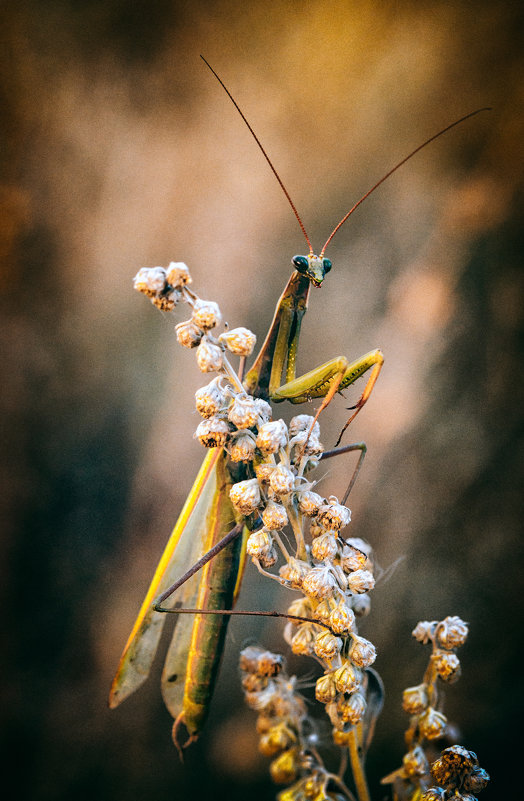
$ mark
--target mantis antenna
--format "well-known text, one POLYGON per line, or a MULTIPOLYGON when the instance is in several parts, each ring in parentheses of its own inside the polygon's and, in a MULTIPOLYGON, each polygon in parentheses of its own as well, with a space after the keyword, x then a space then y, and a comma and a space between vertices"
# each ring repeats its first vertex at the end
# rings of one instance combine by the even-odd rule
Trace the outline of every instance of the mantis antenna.
MULTIPOLYGON (((461 117, 448 125, 433 135, 412 151, 392 168, 363 195, 351 208, 334 228, 325 243, 319 257, 322 258, 328 245, 341 227, 359 206, 383 183, 397 170, 421 150, 445 133, 470 118, 484 111, 492 110, 490 107, 484 107, 475 110, 461 117)), ((201 58, 220 84, 234 105, 269 165, 290 205, 308 245, 310 255, 313 255, 313 249, 304 225, 295 205, 292 200, 290 195, 261 142, 235 99, 222 80, 206 59, 201 54, 201 58)))

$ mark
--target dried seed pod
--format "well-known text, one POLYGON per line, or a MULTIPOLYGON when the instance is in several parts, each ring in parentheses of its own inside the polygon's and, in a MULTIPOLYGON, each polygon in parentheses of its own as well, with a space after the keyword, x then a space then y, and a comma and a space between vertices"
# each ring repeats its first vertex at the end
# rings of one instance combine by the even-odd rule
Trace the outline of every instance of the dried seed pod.
POLYGON ((230 490, 230 497, 231 501, 237 510, 242 514, 246 516, 250 514, 257 509, 261 502, 260 491, 257 478, 239 482, 233 485, 230 490))
POLYGON ((476 767, 478 767, 478 760, 475 753, 459 745, 454 745, 443 750, 441 755, 431 766, 431 774, 436 783, 443 786, 450 784, 458 785, 462 783, 463 779, 476 767))
POLYGON ((436 639, 441 647, 448 650, 459 647, 465 643, 468 635, 468 624, 463 621, 460 617, 454 616, 448 616, 436 626, 436 639))
POLYGON ((317 515, 318 510, 324 503, 324 499, 317 493, 311 490, 306 490, 299 493, 298 504, 300 512, 308 517, 313 517, 317 515))
POLYGON ((256 335, 248 329, 243 327, 239 327, 225 332, 220 335, 219 339, 226 347, 233 354, 246 357, 252 354, 256 341, 256 335))
POLYGON ((262 513, 262 519, 266 528, 270 530, 278 530, 283 528, 288 522, 288 516, 286 510, 283 505, 282 505, 270 500, 262 513))
POLYGON ((405 712, 412 715, 421 714, 427 707, 429 703, 426 684, 422 682, 422 684, 406 688, 403 692, 403 700, 402 705, 405 712))
POLYGON ((437 649, 431 656, 431 659, 440 678, 444 681, 451 684, 458 680, 461 674, 461 670, 460 661, 455 653, 444 650, 437 649))
POLYGON ((367 570, 363 570, 359 569, 349 573, 347 577, 348 588, 352 593, 359 594, 367 592, 375 587, 375 580, 371 572, 367 570))
POLYGON ((270 549, 265 552, 258 557, 261 567, 268 569, 274 566, 278 560, 278 555, 276 549, 273 544, 270 549))
POLYGON ((350 662, 346 661, 342 666, 335 670, 333 676, 336 688, 339 693, 353 693, 359 688, 362 681, 362 671, 350 662))
POLYGON ((340 717, 343 722, 355 725, 363 718, 367 706, 365 698, 361 693, 355 692, 348 697, 340 696, 337 702, 337 710, 340 717))
POLYGON ((330 631, 324 630, 315 637, 314 646, 314 652, 320 659, 331 660, 335 658, 339 654, 342 647, 342 642, 341 638, 335 636, 330 631))
POLYGON ((349 650, 348 656, 355 665, 364 668, 368 667, 373 664, 376 658, 376 650, 374 645, 366 639, 357 635, 352 635, 352 644, 349 650))
POLYGON ((218 377, 213 379, 210 383, 202 387, 195 392, 195 402, 197 411, 205 418, 215 415, 223 410, 226 400, 226 394, 220 384, 222 378, 218 377))
POLYGON ((438 621, 420 621, 416 626, 412 632, 412 636, 419 642, 426 645, 429 641, 433 641, 435 631, 438 621))
MULTIPOLYGON (((327 623, 333 611, 337 605, 337 601, 332 597, 327 597, 319 602, 316 606, 314 610, 314 618, 323 622, 327 623)), ((309 600, 308 598, 308 602, 311 603, 309 600)))
POLYGON ((172 287, 180 288, 193 282, 186 264, 182 262, 171 262, 166 270, 166 275, 167 281, 172 287))
POLYGON ((271 474, 269 483, 272 490, 277 497, 285 497, 294 489, 295 477, 292 471, 283 464, 279 464, 271 474))
POLYGON ((337 541, 335 536, 332 532, 326 531, 319 536, 313 539, 311 550, 312 557, 318 561, 333 560, 337 554, 338 550, 337 541))
POLYGON ((351 511, 346 507, 338 503, 337 499, 332 495, 326 503, 321 506, 317 515, 319 523, 328 529, 337 531, 349 524, 351 518, 351 511))
POLYGON ((414 778, 417 777, 421 777, 429 773, 429 765, 423 749, 419 746, 416 746, 405 754, 403 758, 403 765, 407 775, 414 778))
POLYGON ((254 437, 248 432, 242 431, 239 435, 234 437, 234 440, 229 451, 230 458, 232 462, 251 461, 254 459, 256 447, 254 437))
POLYGON ((329 617, 329 623, 330 627, 335 634, 347 634, 352 631, 355 625, 355 614, 351 608, 344 602, 339 602, 329 617))
POLYGON ((437 787, 431 787, 421 796, 421 801, 443 801, 447 798, 447 794, 445 790, 441 788, 437 787))
POLYGON ((213 343, 206 337, 204 337, 198 346, 196 356, 199 369, 203 372, 213 372, 218 371, 221 369, 223 362, 223 354, 221 348, 213 343))
MULTIPOLYGON (((289 429, 290 437, 294 437, 302 431, 309 432, 314 421, 314 417, 306 414, 301 414, 293 417, 290 422, 289 429)), ((320 435, 320 426, 317 420, 310 435, 318 439, 320 435)))
POLYGON ((280 654, 274 653, 268 650, 262 650, 257 657, 257 673, 261 676, 268 677, 273 677, 279 674, 282 670, 284 666, 284 657, 280 654))
POLYGON ((337 689, 333 677, 333 673, 329 672, 318 678, 315 685, 315 696, 318 701, 325 704, 334 701, 337 695, 337 689))
POLYGON ((310 529, 309 528, 311 538, 314 539, 319 536, 326 532, 326 529, 318 523, 317 517, 311 518, 310 529))
POLYGON ((149 297, 153 297, 161 293, 164 289, 166 285, 166 271, 161 267, 156 267, 152 268, 141 268, 134 278, 133 282, 135 290, 149 297))
POLYGON ((267 422, 259 427, 257 439, 257 446, 262 453, 267 454, 277 453, 281 448, 285 447, 287 440, 287 427, 284 421, 280 419, 275 421, 267 422))
POLYGON ((192 318, 195 325, 205 331, 210 330, 220 323, 222 319, 218 304, 212 301, 208 301, 198 298, 193 305, 193 309, 192 318))
POLYGON ((176 325, 175 328, 177 339, 180 345, 189 348, 193 348, 200 345, 203 333, 197 326, 196 327, 191 319, 187 321, 184 321, 176 325))
POLYGON ((202 421, 196 429, 195 436, 204 447, 221 447, 225 445, 231 430, 229 425, 226 421, 219 417, 213 416, 202 421))
POLYGON ((443 735, 445 731, 447 723, 446 717, 431 707, 428 707, 419 720, 419 729, 423 737, 425 737, 429 740, 437 739, 443 735))
POLYGON ((234 399, 228 411, 228 418, 237 428, 242 429, 250 428, 256 425, 258 417, 258 412, 256 406, 255 399, 251 396, 242 393, 237 395, 234 399))

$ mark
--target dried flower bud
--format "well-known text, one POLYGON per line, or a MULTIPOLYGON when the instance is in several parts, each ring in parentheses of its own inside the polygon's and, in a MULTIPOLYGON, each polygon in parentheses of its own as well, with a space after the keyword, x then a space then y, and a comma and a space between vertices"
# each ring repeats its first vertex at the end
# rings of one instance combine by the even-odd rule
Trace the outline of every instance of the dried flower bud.
POLYGON ((215 415, 223 409, 226 399, 226 395, 220 385, 221 377, 217 377, 208 384, 197 390, 195 394, 195 402, 197 411, 205 418, 215 415))
POLYGON ((287 614, 301 617, 305 617, 312 618, 312 609, 310 599, 303 597, 298 598, 290 604, 287 610, 287 614))
POLYGON ((290 642, 292 652, 298 655, 312 655, 314 651, 314 646, 316 631, 313 624, 305 623, 299 625, 290 642))
POLYGON ((203 336, 203 332, 196 326, 194 324, 192 320, 184 321, 176 325, 175 328, 177 339, 180 345, 189 348, 193 348, 199 345, 203 336))
POLYGON ((360 550, 346 543, 342 548, 341 559, 340 563, 344 571, 348 573, 362 569, 368 561, 368 558, 366 554, 360 550))
POLYGON ((223 354, 221 348, 213 343, 208 338, 204 337, 198 346, 196 356, 198 367, 203 372, 211 372, 218 371, 221 369, 223 362, 223 354))
POLYGON ((267 422, 259 427, 257 439, 257 446, 262 453, 267 454, 276 453, 282 448, 284 448, 287 442, 287 427, 284 421, 280 419, 275 421, 267 422))
POLYGON ((432 707, 428 707, 419 720, 419 727, 421 734, 429 740, 437 739, 443 735, 445 731, 447 723, 446 717, 442 714, 438 712, 432 707))
POLYGON ((282 505, 270 500, 262 513, 262 519, 266 528, 270 530, 276 530, 281 529, 288 523, 288 516, 286 510, 283 505, 282 505))
POLYGON ((258 414, 258 419, 257 424, 259 427, 271 420, 272 414, 272 409, 269 403, 264 400, 260 398, 256 398, 255 401, 258 414))
POLYGON ((478 760, 475 753, 458 744, 444 749, 440 756, 431 766, 431 774, 436 783, 443 786, 450 784, 458 785, 462 783, 463 779, 476 767, 478 767, 478 760))
POLYGON ((167 281, 172 287, 181 288, 187 284, 191 284, 192 280, 188 269, 184 262, 171 262, 166 270, 166 275, 167 281))
POLYGON ((196 429, 195 436, 204 447, 220 447, 224 446, 228 438, 231 429, 228 422, 216 416, 202 420, 196 429))
POLYGON ((376 658, 376 650, 374 645, 366 639, 357 635, 353 635, 352 640, 352 644, 348 654, 349 657, 354 664, 360 667, 366 668, 373 664, 376 658))
MULTIPOLYGON (((301 414, 293 417, 289 425, 289 429, 290 437, 294 437, 299 433, 303 431, 307 433, 309 432, 314 421, 314 417, 306 414, 301 414)), ((310 435, 318 439, 320 435, 320 427, 318 421, 314 425, 310 435)))
POLYGON ((268 569, 274 566, 278 560, 278 554, 273 544, 270 549, 263 553, 257 558, 262 568, 268 569))
POLYGON ((337 689, 333 677, 333 673, 331 672, 325 674, 317 679, 315 686, 315 696, 318 701, 325 704, 334 700, 337 695, 337 689))
POLYGON ((233 485, 230 490, 230 497, 231 501, 237 510, 242 514, 246 516, 250 514, 257 509, 261 502, 260 491, 257 478, 242 481, 233 485))
POLYGON ((133 279, 134 289, 149 297, 154 297, 164 290, 166 283, 166 273, 164 269, 160 267, 142 268, 133 279))
POLYGON ((319 523, 329 530, 339 530, 347 525, 351 519, 351 513, 349 509, 341 504, 332 496, 327 503, 322 505, 319 510, 317 515, 319 523))
POLYGON ((464 789, 473 793, 477 793, 485 789, 490 779, 489 775, 486 770, 480 767, 474 767, 471 773, 464 781, 464 789))
POLYGON ((459 647, 465 643, 468 635, 468 624, 456 616, 448 616, 437 625, 436 634, 437 641, 441 647, 448 650, 459 647))
POLYGON ((422 644, 427 644, 428 642, 433 640, 435 629, 437 625, 437 621, 420 621, 412 632, 412 636, 419 642, 422 644))
POLYGON ((408 776, 413 777, 421 777, 429 773, 429 765, 423 749, 419 746, 417 746, 406 753, 403 758, 403 766, 408 776))
POLYGON ((298 774, 299 766, 299 752, 295 747, 284 751, 272 761, 269 768, 271 777, 274 783, 279 784, 287 784, 295 780, 298 774))
POLYGON ((371 600, 368 594, 362 594, 360 595, 354 596, 351 598, 351 602, 352 608, 356 616, 363 617, 369 614, 371 607, 371 600))
POLYGON ((269 484, 272 491, 277 497, 285 497, 294 489, 295 477, 292 471, 283 464, 279 464, 271 474, 269 484))
POLYGON ((445 650, 437 650, 432 654, 431 659, 440 678, 444 681, 451 684, 458 680, 461 674, 461 669, 460 662, 456 654, 445 650))
POLYGON ((250 428, 257 424, 258 414, 256 406, 255 399, 251 396, 242 393, 235 397, 228 411, 228 418, 237 428, 242 429, 250 428))
POLYGON ((274 653, 268 650, 262 650, 257 659, 257 672, 260 676, 269 677, 273 677, 277 675, 282 671, 284 664, 284 659, 282 655, 274 653))
POLYGON ((319 536, 325 533, 326 529, 318 523, 317 517, 311 518, 310 529, 310 535, 312 539, 314 539, 319 536))
POLYGON ((352 693, 359 688, 362 680, 362 674, 361 670, 350 662, 346 661, 343 665, 336 670, 333 675, 337 691, 341 693, 352 693))
POLYGON ((230 458, 232 462, 251 461, 254 459, 256 447, 254 437, 248 432, 242 431, 237 437, 236 435, 229 451, 230 458))
POLYGON ((313 558, 319 561, 332 560, 337 555, 338 549, 336 537, 331 532, 325 531, 324 533, 314 539, 312 543, 311 552, 313 558))
POLYGON ((320 506, 324 504, 324 499, 317 493, 310 490, 302 491, 299 496, 298 504, 300 512, 308 517, 312 517, 316 515, 320 506))
POLYGON ((406 688, 403 692, 403 700, 402 704, 404 711, 409 714, 416 715, 421 714, 427 707, 429 703, 427 692, 427 685, 423 682, 422 684, 406 688))
POLYGON ((304 593, 310 597, 320 599, 331 597, 338 584, 330 567, 326 566, 319 566, 310 569, 307 573, 302 582, 302 589, 304 593))
POLYGON ((252 354, 256 341, 256 335, 245 327, 239 327, 225 332, 220 335, 219 339, 226 347, 233 354, 246 357, 252 354))
POLYGON ((374 588, 375 584, 375 580, 371 572, 367 570, 356 570, 349 573, 347 580, 349 589, 352 593, 359 594, 364 593, 374 588))
POLYGON ((166 292, 165 291, 158 295, 151 297, 151 301, 156 307, 162 311, 168 312, 172 311, 181 299, 183 297, 179 289, 171 289, 166 292))
POLYGON ((280 722, 275 725, 267 732, 261 736, 259 743, 259 749, 262 754, 266 756, 272 756, 280 751, 285 749, 292 745, 296 740, 296 735, 290 727, 285 722, 280 722))
POLYGON ((447 794, 445 790, 441 788, 437 787, 430 787, 422 796, 420 801, 445 801, 447 794))
POLYGON ((292 557, 279 569, 279 574, 282 579, 290 583, 291 587, 295 589, 301 589, 303 581, 309 570, 309 565, 303 561, 292 557))
POLYGON ((205 331, 212 329, 221 322, 221 315, 218 304, 212 301, 206 301, 199 298, 194 303, 193 308, 192 319, 195 325, 205 331))
POLYGON ((268 484, 270 479, 271 474, 275 468, 275 464, 271 463, 264 462, 256 465, 255 470, 256 477, 260 484, 268 484))
POLYGON ((268 531, 264 529, 260 529, 250 534, 247 540, 246 549, 249 556, 259 559, 269 552, 273 544, 272 538, 268 531))
MULTIPOLYGON (((336 607, 337 603, 333 597, 327 597, 319 602, 316 606, 314 610, 314 615, 315 619, 319 620, 325 623, 327 623, 333 611, 336 607)), ((308 598, 308 602, 311 603, 309 600, 308 598)))
POLYGON ((367 706, 365 698, 361 693, 355 692, 349 696, 349 699, 342 696, 338 699, 337 706, 338 713, 342 721, 355 725, 361 720, 365 713, 366 707, 367 706))
POLYGON ((335 634, 347 634, 354 629, 355 621, 355 615, 352 609, 345 603, 341 601, 336 607, 331 614, 329 618, 329 623, 330 627, 335 634))
POLYGON ((247 673, 242 678, 241 682, 243 690, 248 693, 259 693, 267 687, 268 683, 268 678, 261 676, 256 675, 258 674, 247 673))
POLYGON ((341 638, 335 636, 329 631, 325 630, 316 636, 314 644, 314 652, 320 659, 331 660, 337 656, 342 647, 342 642, 341 638))

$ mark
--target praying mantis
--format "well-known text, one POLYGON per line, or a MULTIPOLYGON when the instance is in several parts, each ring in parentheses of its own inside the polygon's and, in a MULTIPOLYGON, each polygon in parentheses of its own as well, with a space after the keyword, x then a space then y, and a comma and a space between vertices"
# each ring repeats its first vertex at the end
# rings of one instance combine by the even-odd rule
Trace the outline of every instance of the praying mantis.
MULTIPOLYGON (((178 748, 180 729, 183 724, 189 735, 189 742, 197 737, 205 722, 223 648, 229 614, 237 596, 245 560, 245 542, 248 525, 229 500, 229 490, 234 483, 250 477, 248 465, 232 464, 223 447, 213 447, 205 458, 167 544, 123 652, 110 694, 110 707, 116 707, 146 680, 155 656, 166 617, 161 603, 177 589, 176 602, 196 613, 179 618, 166 658, 161 681, 164 701, 174 719, 173 738, 178 748), (202 569, 192 570, 185 572, 192 564, 202 569), (183 573, 182 580, 172 584, 183 573)), ((212 67, 203 59, 237 109, 276 178, 290 205, 308 245, 308 254, 293 257, 293 272, 279 300, 266 338, 254 362, 243 379, 243 387, 251 396, 275 403, 288 402, 297 405, 316 398, 322 399, 314 421, 337 394, 366 374, 367 381, 338 440, 369 398, 383 364, 383 354, 378 348, 351 362, 341 355, 300 376, 296 377, 296 362, 302 319, 307 309, 311 286, 320 288, 332 265, 325 252, 333 237, 361 203, 394 172, 416 153, 436 138, 481 110, 463 116, 428 139, 393 167, 349 210, 332 231, 319 254, 315 254, 304 225, 288 192, 260 141, 232 95, 212 67)), ((363 457, 366 448, 362 444, 341 449, 360 449, 363 457)), ((256 520, 250 520, 251 529, 257 525, 256 520)))

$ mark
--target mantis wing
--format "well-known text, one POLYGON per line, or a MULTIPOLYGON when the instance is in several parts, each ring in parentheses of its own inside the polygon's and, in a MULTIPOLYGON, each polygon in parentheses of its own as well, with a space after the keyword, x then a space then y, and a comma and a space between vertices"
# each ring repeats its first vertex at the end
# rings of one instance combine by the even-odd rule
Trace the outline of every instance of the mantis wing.
MULTIPOLYGON (((165 622, 166 615, 153 610, 152 605, 155 599, 206 552, 206 530, 212 522, 209 517, 218 493, 216 468, 218 461, 223 462, 222 449, 217 448, 209 451, 197 476, 161 558, 124 650, 110 691, 109 704, 111 708, 116 707, 139 687, 148 678, 165 622)), ((174 635, 177 653, 169 672, 172 676, 181 668, 185 667, 191 636, 193 620, 189 617, 180 621, 174 635)), ((186 606, 195 606, 198 599, 200 576, 196 574, 180 588, 176 599, 186 606)), ((232 512, 229 520, 235 521, 232 512)))

